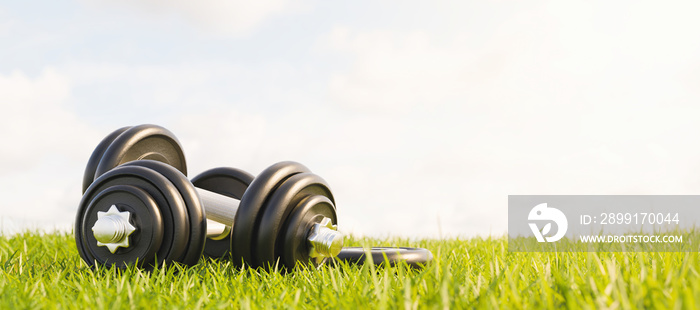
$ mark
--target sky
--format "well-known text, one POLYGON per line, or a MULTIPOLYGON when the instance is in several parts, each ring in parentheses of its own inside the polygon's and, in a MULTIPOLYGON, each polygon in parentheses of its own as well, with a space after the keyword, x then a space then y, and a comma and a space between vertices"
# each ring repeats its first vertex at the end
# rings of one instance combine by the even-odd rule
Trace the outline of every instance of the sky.
POLYGON ((335 196, 341 231, 361 236, 427 238, 458 236, 500 236, 506 234, 508 194, 700 194, 700 73, 700 3, 694 1, 365 1, 268 0, 262 1, 186 0, 80 1, 0 1, 0 225, 4 234, 30 229, 71 230, 80 199, 82 174, 92 150, 109 132, 124 126, 151 123, 168 128, 180 139, 187 157, 190 177, 210 168, 228 165, 256 174, 277 161, 298 160, 329 183, 335 196))

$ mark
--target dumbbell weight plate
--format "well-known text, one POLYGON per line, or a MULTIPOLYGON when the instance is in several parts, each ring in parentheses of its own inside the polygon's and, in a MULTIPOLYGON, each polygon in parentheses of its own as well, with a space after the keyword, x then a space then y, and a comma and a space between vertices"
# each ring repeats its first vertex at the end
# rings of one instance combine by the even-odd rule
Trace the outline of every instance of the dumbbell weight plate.
POLYGON ((137 263, 141 266, 147 266, 152 264, 157 250, 161 247, 163 238, 163 222, 155 200, 146 192, 136 187, 127 185, 116 185, 101 191, 91 202, 85 211, 80 227, 80 233, 85 243, 78 247, 81 254, 89 262, 95 261, 100 264, 115 264, 119 267, 124 267, 131 264, 137 263), (127 248, 118 248, 115 253, 111 253, 105 246, 97 246, 97 242, 91 230, 98 218, 98 212, 107 210, 114 205, 121 212, 130 211, 129 223, 139 228, 128 237, 131 245, 127 248), (115 204, 114 201, 121 201, 115 204))
POLYGON ((182 257, 177 258, 176 261, 191 266, 195 265, 201 257, 206 237, 206 216, 201 201, 192 184, 182 173, 170 165, 160 162, 152 160, 138 160, 124 164, 124 166, 139 166, 148 168, 157 172, 168 179, 176 188, 186 207, 190 232, 188 241, 185 252, 182 257))
MULTIPOLYGON (((254 178, 251 174, 238 169, 226 167, 221 167, 208 170, 194 177, 191 181, 196 187, 220 194, 232 198, 240 200, 248 187, 254 178)), ((206 239, 204 250, 204 255, 208 257, 217 258, 226 257, 230 255, 231 243, 231 234, 229 233, 225 238, 217 240, 210 239, 206 239)))
POLYGON ((234 219, 234 226, 232 227, 231 248, 232 261, 236 264, 244 262, 256 268, 258 259, 253 259, 252 247, 254 243, 255 235, 260 222, 260 216, 263 212, 264 203, 275 189, 286 179, 298 173, 309 172, 308 168, 296 162, 281 162, 268 167, 253 180, 241 199, 239 207, 234 219))
POLYGON ((111 133, 102 140, 95 149, 89 159, 84 173, 83 180, 82 188, 84 193, 90 185, 95 179, 95 173, 104 153, 110 145, 118 136, 131 127, 130 126, 118 129, 111 133))
POLYGON ((286 180, 275 190, 265 204, 264 211, 257 232, 257 238, 255 239, 253 255, 262 266, 270 266, 275 264, 277 259, 277 254, 282 252, 281 249, 283 245, 278 243, 278 239, 282 225, 294 208, 305 198, 312 196, 322 196, 327 197, 335 210, 334 200, 331 192, 326 182, 319 176, 312 173, 300 173, 290 177, 286 180))
POLYGON ((283 233, 282 238, 280 238, 282 250, 279 254, 281 263, 290 270, 298 263, 310 263, 316 265, 315 261, 310 261, 308 241, 309 233, 313 225, 320 222, 325 217, 330 218, 333 224, 337 226, 337 217, 335 208, 332 202, 328 197, 318 195, 314 196, 308 196, 301 201, 294 209, 290 215, 281 231, 283 233))
POLYGON ((185 159, 181 145, 173 133, 161 126, 146 124, 137 126, 122 128, 112 133, 102 140, 93 153, 86 168, 83 179, 83 192, 100 175, 126 162, 143 159, 150 159, 166 163, 174 167, 186 175, 187 171, 185 159))
MULTIPOLYGON (((401 247, 373 247, 368 250, 374 264, 381 264, 388 261, 391 266, 404 262, 412 267, 424 267, 433 259, 433 255, 429 250, 421 248, 401 247)), ((346 247, 341 250, 339 254, 335 259, 339 261, 345 261, 354 264, 363 264, 366 260, 366 251, 361 247, 346 247)))
MULTIPOLYGON (((175 261, 182 257, 187 248, 190 229, 186 206, 176 187, 166 178, 155 171, 145 167, 133 166, 125 166, 115 168, 100 176, 92 183, 83 196, 78 209, 76 220, 75 237, 79 252, 85 261, 91 265, 97 260, 99 262, 106 261, 112 253, 88 250, 95 244, 91 229, 95 222, 85 222, 85 216, 94 199, 102 192, 113 186, 126 185, 136 187, 146 192, 155 202, 161 215, 163 225, 163 234, 161 246, 156 252, 157 264, 167 263, 175 261), (100 257, 93 256, 96 252, 100 257)), ((119 264, 113 260, 106 264, 119 264)), ((150 257, 142 257, 141 260, 150 260, 150 257)), ((102 210, 95 211, 107 211, 108 207, 102 210)), ((113 201, 118 205, 121 201, 113 201)), ((142 228, 137 226, 137 230, 142 228)))

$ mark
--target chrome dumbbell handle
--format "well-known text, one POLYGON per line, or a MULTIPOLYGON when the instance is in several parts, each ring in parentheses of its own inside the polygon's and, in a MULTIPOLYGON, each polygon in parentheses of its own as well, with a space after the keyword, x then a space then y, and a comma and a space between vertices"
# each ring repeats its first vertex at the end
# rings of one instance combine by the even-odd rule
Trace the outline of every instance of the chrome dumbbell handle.
POLYGON ((230 233, 231 228, 233 225, 236 213, 239 207, 240 200, 232 198, 200 188, 195 188, 196 191, 203 205, 207 220, 207 237, 211 239, 218 240, 223 238, 230 233))

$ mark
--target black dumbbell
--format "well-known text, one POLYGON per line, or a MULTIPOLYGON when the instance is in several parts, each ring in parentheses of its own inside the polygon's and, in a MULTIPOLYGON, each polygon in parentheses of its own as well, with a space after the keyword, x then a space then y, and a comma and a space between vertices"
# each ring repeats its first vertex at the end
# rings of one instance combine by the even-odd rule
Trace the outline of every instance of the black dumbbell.
MULTIPOLYGON (((172 132, 160 126, 148 124, 129 126, 118 129, 106 136, 98 145, 93 152, 87 163, 83 177, 83 194, 95 179, 104 173, 120 165, 134 160, 147 159, 163 162, 174 167, 187 176, 187 166, 183 150, 179 141, 172 132)), ((207 186, 217 186, 220 181, 224 186, 222 194, 226 195, 232 191, 240 191, 240 182, 246 182, 245 187, 254 179, 251 175, 242 171, 233 169, 228 171, 229 175, 225 178, 217 177, 214 185, 210 180, 206 182, 207 186)), ((205 244, 204 254, 208 256, 220 257, 226 254, 222 249, 222 245, 229 242, 229 237, 224 240, 212 240, 205 244)), ((200 225, 201 217, 193 215, 191 226, 200 225)))
POLYGON ((139 160, 124 164, 101 175, 87 189, 80 204, 76 221, 75 237, 81 257, 89 264, 94 263, 123 266, 130 264, 145 266, 169 262, 177 262, 192 265, 198 261, 204 247, 206 236, 221 236, 222 230, 208 231, 205 214, 210 218, 231 227, 231 248, 234 262, 244 262, 252 266, 271 266, 279 262, 290 269, 299 261, 320 265, 326 258, 336 256, 342 247, 343 236, 335 230, 337 219, 332 194, 325 181, 300 164, 292 162, 282 162, 268 168, 252 181, 239 200, 196 187, 179 171, 167 164, 150 160, 139 160))
MULTIPOLYGON (((83 194, 97 177, 121 164, 140 159, 149 159, 164 162, 176 168, 186 176, 187 171, 185 158, 179 141, 168 129, 155 125, 145 124, 131 127, 124 127, 116 130, 107 136, 98 144, 90 158, 86 167, 83 179, 83 194)), ((248 185, 252 182, 253 176, 241 170, 230 168, 222 168, 208 171, 199 175, 192 180, 193 185, 233 198, 240 199, 248 185)), ((208 221, 209 238, 205 244, 203 254, 210 257, 222 257, 227 255, 231 247, 230 234, 212 235, 220 225, 213 221, 208 221)), ((202 215, 190 214, 191 220, 188 226, 195 227, 201 226, 202 215)), ((191 240, 197 244, 201 233, 200 229, 195 229, 191 240)), ((192 255, 191 260, 197 259, 192 255)), ((187 230, 186 227, 178 230, 187 230)))
MULTIPOLYGON (((272 264, 279 258, 288 267, 315 256, 314 264, 321 263, 328 254, 310 253, 309 244, 317 243, 316 247, 332 247, 330 254, 336 254, 339 239, 318 241, 318 238, 338 238, 332 227, 337 221, 333 199, 326 183, 300 164, 289 162, 273 165, 255 178, 243 171, 231 168, 218 168, 207 171, 194 178, 191 183, 185 178, 186 166, 182 149, 178 141, 170 131, 155 125, 140 125, 116 130, 105 138, 94 151, 87 165, 83 181, 84 196, 78 212, 75 233, 79 251, 85 262, 124 265, 138 260, 140 265, 176 261, 191 265, 197 262, 203 250, 205 256, 224 257, 232 248, 234 262, 245 262, 255 266, 272 264), (130 201, 137 206, 119 208, 119 204, 96 207, 114 199, 130 201), (115 172, 110 170, 121 164, 140 159, 150 159, 169 164, 163 165, 149 160, 126 164, 115 172), (244 200, 247 207, 232 213, 244 200), (217 221, 207 221, 207 216, 225 224, 213 225, 217 221), (100 213, 105 219, 96 226, 100 213), (100 180, 94 188, 90 187, 95 179, 100 180), (313 229, 321 229, 320 233, 308 233, 313 229), (103 242, 97 242, 96 233, 103 242), (90 233, 89 226, 97 230, 90 233), (101 177, 108 170, 110 175, 101 177), (245 191, 250 184, 252 190, 245 191), (272 200, 275 207, 269 207, 272 200)), ((405 261, 411 264, 424 264, 433 257, 425 249, 403 250, 389 262, 405 261)), ((361 263, 363 254, 355 249, 341 250, 338 259, 361 263)), ((373 248, 370 255, 386 255, 386 249, 373 248)))

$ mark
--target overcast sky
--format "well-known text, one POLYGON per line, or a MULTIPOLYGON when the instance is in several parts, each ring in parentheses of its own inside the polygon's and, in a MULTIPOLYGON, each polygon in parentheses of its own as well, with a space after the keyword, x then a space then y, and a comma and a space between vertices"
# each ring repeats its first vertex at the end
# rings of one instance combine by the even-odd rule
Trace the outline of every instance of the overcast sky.
POLYGON ((92 150, 105 135, 122 126, 154 122, 171 130, 180 138, 188 158, 190 177, 215 166, 235 166, 256 174, 276 161, 297 160, 328 181, 336 197, 341 231, 364 235, 421 237, 503 235, 507 228, 507 194, 700 194, 700 6, 697 1, 359 1, 339 2, 295 0, 241 1, 188 1, 184 0, 0 2, 0 217, 4 233, 32 227, 71 229, 81 194, 81 175, 92 150))

